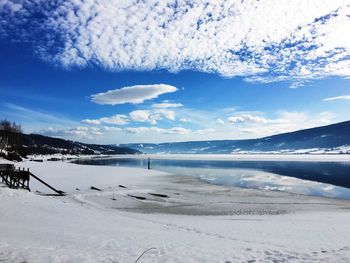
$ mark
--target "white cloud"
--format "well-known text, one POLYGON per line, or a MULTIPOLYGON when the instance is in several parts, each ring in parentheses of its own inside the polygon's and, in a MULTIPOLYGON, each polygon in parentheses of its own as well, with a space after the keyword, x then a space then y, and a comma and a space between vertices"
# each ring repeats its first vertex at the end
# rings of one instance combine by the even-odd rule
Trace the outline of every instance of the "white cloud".
POLYGON ((193 134, 205 135, 206 134, 215 133, 216 130, 212 128, 207 128, 209 129, 203 129, 194 131, 193 134))
POLYGON ((225 121, 220 118, 217 118, 216 121, 216 123, 221 124, 225 124, 225 121))
POLYGON ((21 10, 22 10, 23 6, 19 3, 17 1, 5 0, 0 0, 0 10, 7 10, 12 13, 13 12, 17 12, 21 10))
POLYGON ((97 125, 101 124, 100 120, 98 119, 85 119, 81 121, 84 122, 82 123, 97 125))
POLYGON ((131 114, 129 114, 132 121, 141 122, 150 122, 150 111, 146 110, 137 110, 135 111, 129 113, 131 114))
POLYGON ((274 119, 269 119, 268 121, 260 123, 258 122, 248 122, 243 126, 238 128, 239 132, 243 134, 250 134, 253 138, 288 132, 320 126, 330 124, 335 117, 334 113, 328 112, 322 112, 316 115, 310 115, 303 112, 293 112, 283 111, 278 113, 278 117, 274 119))
POLYGON ((125 130, 130 133, 137 133, 135 134, 150 132, 154 132, 162 134, 182 134, 182 135, 191 133, 191 131, 192 130, 181 127, 176 127, 165 129, 167 128, 149 127, 128 127, 130 128, 126 128, 125 130))
MULTIPOLYGON (((168 125, 160 127, 147 125, 138 127, 134 124, 131 126, 118 127, 110 125, 104 126, 102 122, 97 126, 83 126, 71 124, 66 126, 62 125, 48 129, 44 128, 40 130, 41 134, 69 139, 88 141, 95 143, 98 141, 105 143, 115 143, 138 142, 145 141, 159 143, 157 142, 200 140, 231 139, 241 139, 262 137, 280 133, 288 132, 330 124, 334 121, 336 116, 333 113, 325 111, 318 114, 311 114, 304 112, 296 112, 282 111, 267 117, 265 112, 247 112, 241 113, 237 112, 237 116, 245 115, 258 116, 268 121, 260 122, 241 122, 237 125, 232 126, 228 121, 223 124, 215 122, 218 117, 217 113, 228 114, 225 110, 218 111, 215 116, 214 112, 196 111, 191 110, 191 115, 194 119, 191 123, 191 127, 181 127, 175 122, 172 126, 168 125)), ((143 122, 153 125, 151 119, 152 112, 150 110, 144 116, 139 111, 137 119, 143 122)), ((133 124, 130 116, 127 123, 133 124)))
POLYGON ((191 120, 187 118, 180 118, 179 121, 182 122, 186 123, 191 122, 191 120))
POLYGON ((153 125, 157 123, 157 121, 159 121, 165 119, 173 121, 175 121, 175 112, 171 110, 165 109, 158 109, 156 110, 136 110, 129 113, 130 117, 131 120, 137 122, 147 122, 153 125))
POLYGON ((163 94, 167 93, 171 93, 177 91, 177 88, 169 85, 163 84, 157 84, 153 85, 138 85, 127 87, 119 88, 121 89, 110 90, 106 92, 97 94, 91 96, 92 101, 99 104, 107 104, 112 105, 129 103, 134 104, 138 104, 142 103, 146 100, 154 99, 163 94))
MULTIPOLYGON (((289 80, 301 85, 307 80, 329 76, 350 77, 350 39, 348 30, 350 26, 350 8, 349 0, 318 1, 312 0, 287 1, 273 0, 259 1, 249 0, 245 1, 237 0, 218 1, 210 0, 174 1, 170 0, 140 1, 135 0, 125 1, 79 1, 71 0, 50 4, 43 0, 36 1, 24 1, 21 7, 16 7, 15 15, 7 15, 5 6, 0 6, 0 13, 5 15, 4 22, 0 23, 0 32, 18 32, 18 37, 34 35, 32 40, 37 48, 35 51, 48 61, 55 61, 66 67, 75 66, 81 67, 95 65, 114 70, 141 70, 164 69, 174 71, 190 69, 207 72, 216 72, 226 76, 248 76, 247 80, 267 82, 285 80, 289 80), (22 32, 29 29, 36 32, 22 32), (42 37, 36 37, 40 32, 42 37)), ((110 101, 106 101, 112 104, 121 103, 110 101)), ((12 3, 16 2, 8 0, 4 3, 12 3)), ((142 100, 131 101, 137 103, 142 100)))
POLYGON ((128 116, 121 114, 117 114, 113 116, 109 117, 103 117, 96 119, 85 119, 81 121, 86 124, 97 125, 101 125, 105 124, 112 125, 125 125, 131 122, 147 122, 154 126, 157 122, 161 120, 165 120, 176 121, 175 116, 175 112, 166 108, 159 108, 161 109, 143 110, 137 110, 130 112, 128 116))
POLYGON ((96 125, 105 124, 122 125, 126 125, 128 122, 128 118, 126 115, 116 114, 116 115, 109 117, 104 117, 97 119, 88 119, 82 120, 83 123, 96 125))
POLYGON ((108 126, 103 126, 101 129, 101 130, 109 132, 110 131, 118 132, 122 131, 122 128, 118 127, 108 126))
POLYGON ((0 111, 0 115, 1 115, 12 120, 15 120, 25 126, 25 132, 31 132, 34 130, 31 128, 27 131, 28 127, 34 127, 43 126, 45 127, 60 125, 66 125, 72 126, 80 123, 75 122, 64 116, 56 113, 52 113, 39 110, 30 109, 22 106, 10 103, 4 103, 3 106, 7 109, 4 113, 0 111))
POLYGON ((328 101, 343 100, 350 100, 350 95, 343 95, 341 96, 331 97, 323 99, 323 101, 328 101))
POLYGON ((262 117, 250 115, 248 114, 241 114, 243 115, 239 115, 228 117, 227 120, 231 123, 259 123, 261 124, 269 122, 270 121, 262 117))
POLYGON ((147 132, 152 131, 152 128, 154 127, 129 127, 125 129, 126 132, 131 133, 137 134, 147 132))
POLYGON ((192 130, 181 127, 175 127, 173 128, 167 129, 166 128, 165 133, 174 134, 188 134, 192 132, 190 131, 192 130))
POLYGON ((315 121, 317 122, 316 125, 324 125, 331 124, 336 116, 335 114, 331 112, 325 111, 326 112, 322 112, 316 116, 315 121))
POLYGON ((156 103, 151 106, 154 108, 174 108, 183 107, 183 104, 179 103, 161 102, 163 103, 156 103))
POLYGON ((166 119, 170 120, 175 121, 175 111, 166 109, 161 109, 154 111, 155 116, 156 115, 159 115, 165 118, 166 119))
POLYGON ((48 136, 50 136, 64 138, 86 139, 95 139, 97 135, 98 136, 102 135, 102 133, 99 128, 93 127, 78 126, 78 127, 59 128, 51 127, 42 130, 38 133, 48 136))

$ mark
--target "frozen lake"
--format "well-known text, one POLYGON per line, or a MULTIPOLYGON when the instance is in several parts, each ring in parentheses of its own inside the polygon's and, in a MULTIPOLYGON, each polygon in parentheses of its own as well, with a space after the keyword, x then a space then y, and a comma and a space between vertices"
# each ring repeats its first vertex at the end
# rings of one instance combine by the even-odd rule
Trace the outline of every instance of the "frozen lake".
MULTIPOLYGON (((192 159, 183 157, 179 159, 172 157, 167 159, 166 157, 159 158, 152 156, 151 163, 151 168, 177 175, 195 176, 213 184, 258 189, 283 191, 302 194, 330 197, 345 199, 350 199, 350 161, 312 161, 268 160, 238 160, 192 159)), ((148 161, 146 157, 142 156, 135 157, 116 157, 92 159, 82 159, 74 162, 80 164, 134 167, 142 167, 147 169, 148 161)))

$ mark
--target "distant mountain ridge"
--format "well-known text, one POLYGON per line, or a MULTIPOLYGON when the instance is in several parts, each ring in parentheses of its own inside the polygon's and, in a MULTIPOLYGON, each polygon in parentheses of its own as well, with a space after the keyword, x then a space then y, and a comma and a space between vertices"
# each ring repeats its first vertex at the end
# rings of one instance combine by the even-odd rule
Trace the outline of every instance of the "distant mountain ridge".
POLYGON ((256 139, 236 140, 223 140, 201 141, 175 142, 155 144, 149 143, 144 143, 122 144, 121 147, 129 147, 147 153, 158 153, 179 154, 183 153, 192 154, 219 154, 242 153, 333 153, 350 153, 350 121, 338 123, 325 126, 307 129, 270 136, 256 139))
POLYGON ((68 154, 137 154, 142 153, 137 150, 132 149, 128 147, 121 147, 113 145, 107 145, 89 144, 73 141, 56 138, 35 134, 20 134, 20 141, 27 154, 53 154, 57 153, 68 154))

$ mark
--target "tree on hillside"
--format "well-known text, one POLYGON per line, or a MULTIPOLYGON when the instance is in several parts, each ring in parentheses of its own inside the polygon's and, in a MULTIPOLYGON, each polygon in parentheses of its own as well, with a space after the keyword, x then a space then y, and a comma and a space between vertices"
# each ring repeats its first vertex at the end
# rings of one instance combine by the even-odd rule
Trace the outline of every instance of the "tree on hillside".
POLYGON ((11 122, 5 119, 5 120, 0 121, 0 149, 1 151, 6 150, 16 150, 19 146, 20 148, 20 141, 22 130, 21 125, 14 123, 16 122, 11 122))

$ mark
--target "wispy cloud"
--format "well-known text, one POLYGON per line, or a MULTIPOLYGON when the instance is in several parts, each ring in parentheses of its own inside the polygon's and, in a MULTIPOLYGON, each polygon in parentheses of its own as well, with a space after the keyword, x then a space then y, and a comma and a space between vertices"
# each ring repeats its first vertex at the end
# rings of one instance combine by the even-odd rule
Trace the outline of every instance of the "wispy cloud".
POLYGON ((158 119, 150 118, 150 111, 146 110, 135 110, 137 111, 133 111, 129 114, 131 119, 132 120, 136 122, 150 122, 151 124, 155 124, 157 120, 158 119))
MULTIPOLYGON (((350 39, 347 35, 350 27, 350 5, 348 0, 317 1, 304 0, 298 1, 245 1, 237 0, 219 1, 213 0, 175 1, 169 0, 148 2, 135 0, 125 1, 75 1, 71 0, 54 2, 42 0, 21 2, 9 0, 4 0, 0 6, 0 14, 4 16, 0 24, 0 31, 3 35, 16 34, 16 38, 35 41, 36 53, 48 61, 54 61, 66 67, 76 66, 81 67, 95 65, 114 70, 134 69, 139 70, 165 69, 174 71, 190 69, 207 72, 216 72, 225 76, 246 76, 249 81, 267 82, 288 80, 293 82, 292 87, 303 85, 304 81, 330 76, 350 77, 350 39)), ((120 103, 119 99, 115 102, 106 100, 110 103, 120 103)))
MULTIPOLYGON (((248 114, 241 114, 243 115, 239 115, 231 116, 227 118, 230 123, 258 123, 262 124, 267 123, 270 121, 267 119, 262 117, 250 115, 248 114)), ((220 123, 220 120, 219 121, 220 123)))
POLYGON ((131 128, 126 128, 125 130, 130 133, 142 133, 153 132, 163 134, 190 134, 192 130, 181 127, 166 128, 150 127, 129 127, 131 128))
MULTIPOLYGON (((225 109, 215 112, 217 113, 193 110, 191 115, 195 120, 187 123, 176 120, 167 123, 158 123, 164 116, 157 115, 151 110, 139 110, 130 112, 129 115, 122 115, 122 120, 128 123, 123 126, 113 126, 113 121, 109 123, 101 120, 114 119, 119 119, 118 115, 98 119, 84 122, 90 124, 89 126, 75 125, 71 125, 49 128, 45 128, 38 131, 42 134, 70 139, 83 140, 88 140, 94 142, 101 140, 106 143, 143 142, 141 141, 155 142, 199 140, 256 138, 266 136, 329 124, 334 120, 335 116, 332 112, 322 112, 318 114, 308 114, 304 112, 298 112, 282 111, 267 117, 263 112, 246 112, 242 113, 238 112, 234 116, 226 115, 229 113, 225 109), (217 116, 227 119, 234 117, 234 122, 224 121, 217 116), (143 122, 143 126, 138 125, 143 122)), ((188 113, 192 110, 181 109, 188 113)))
POLYGON ((156 103, 151 106, 154 108, 176 108, 183 107, 184 105, 180 103, 173 103, 166 101, 161 102, 163 103, 156 103))
POLYGON ((188 123, 192 121, 191 120, 187 118, 180 118, 179 121, 184 123, 188 123))
POLYGON ((219 118, 217 118, 216 121, 217 124, 225 124, 225 121, 223 119, 219 118))
POLYGON ((344 100, 350 100, 350 95, 340 95, 342 96, 331 97, 323 99, 323 101, 329 101, 344 100))
POLYGON ((273 119, 264 119, 267 121, 261 122, 249 122, 239 126, 238 129, 242 134, 251 135, 255 137, 259 137, 288 132, 325 125, 330 124, 335 117, 334 113, 328 112, 322 112, 316 115, 311 115, 304 112, 293 112, 283 111, 278 113, 278 117, 273 119))
POLYGON ((95 136, 103 134, 100 132, 101 128, 93 127, 84 127, 78 122, 61 115, 50 112, 46 112, 36 109, 32 109, 18 105, 10 103, 4 103, 4 110, 0 108, 0 115, 4 116, 12 121, 16 121, 22 125, 25 133, 36 133, 43 134, 49 136, 59 137, 67 139, 89 139, 93 140, 95 136))
POLYGON ((51 127, 38 131, 38 133, 48 136, 64 138, 73 138, 83 140, 89 139, 92 140, 96 139, 96 136, 99 136, 103 134, 99 128, 93 127, 78 126, 78 127, 59 128, 51 127))
POLYGON ((6 0, 1 0, 0 3, 0 9, 6 10, 11 13, 14 13, 22 10, 23 7, 22 4, 17 2, 18 1, 6 0))
POLYGON ((126 115, 116 114, 116 115, 109 117, 104 117, 97 119, 88 119, 82 120, 83 123, 96 125, 105 124, 122 125, 126 125, 128 122, 128 118, 126 115))
MULTIPOLYGON (((175 117, 176 115, 175 111, 171 110, 167 108, 155 108, 150 109, 136 110, 130 112, 128 115, 121 114, 117 114, 109 117, 103 117, 96 119, 85 119, 80 122, 92 125, 125 125, 133 123, 142 122, 146 122, 153 125, 157 124, 158 121, 164 120, 175 121, 175 117)), ((184 122, 188 120, 182 119, 180 120, 184 122)))
POLYGON ((32 109, 18 105, 10 103, 5 103, 4 105, 5 111, 2 111, 2 115, 10 119, 15 120, 19 122, 28 126, 36 125, 53 125, 51 124, 60 125, 74 125, 78 124, 78 123, 66 117, 61 115, 43 111, 41 110, 32 109))
POLYGON ((142 103, 146 100, 154 99, 163 94, 167 93, 171 93, 177 91, 176 87, 164 84, 157 84, 153 85, 138 85, 120 88, 121 89, 110 90, 106 92, 96 94, 91 96, 92 101, 99 104, 107 104, 112 105, 129 103, 134 104, 138 104, 142 103))
POLYGON ((13 87, 7 86, 0 86, 0 96, 7 97, 13 97, 14 102, 15 101, 19 99, 24 99, 28 102, 38 102, 43 103, 41 102, 48 103, 59 103, 62 105, 73 104, 77 103, 74 100, 66 97, 64 98, 60 98, 50 95, 45 94, 33 93, 33 91, 28 89, 27 87, 18 87, 17 85, 15 90, 13 87))
POLYGON ((173 121, 175 121, 175 111, 174 111, 167 109, 158 109, 154 110, 136 110, 129 113, 130 117, 131 120, 135 122, 147 122, 154 125, 155 124, 159 121, 165 119, 173 121))

